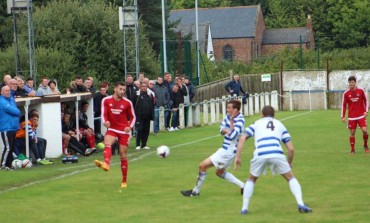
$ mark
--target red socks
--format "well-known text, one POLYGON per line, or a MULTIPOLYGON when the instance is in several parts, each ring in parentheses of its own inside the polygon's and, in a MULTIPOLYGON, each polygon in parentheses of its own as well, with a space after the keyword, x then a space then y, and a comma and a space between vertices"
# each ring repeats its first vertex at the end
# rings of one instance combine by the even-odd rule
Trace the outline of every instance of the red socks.
POLYGON ((122 178, 122 182, 127 182, 127 177, 128 167, 128 163, 127 158, 121 158, 121 164, 122 178))
POLYGON ((110 165, 110 161, 112 154, 112 152, 111 145, 105 145, 104 153, 103 154, 104 158, 104 162, 109 165, 110 165))
POLYGON ((367 143, 368 139, 368 134, 363 134, 364 147, 367 148, 368 147, 367 143))
POLYGON ((89 147, 90 148, 95 148, 95 137, 92 133, 92 135, 86 135, 86 140, 89 147))
POLYGON ((352 152, 353 151, 355 150, 355 137, 354 136, 350 136, 349 139, 352 152))

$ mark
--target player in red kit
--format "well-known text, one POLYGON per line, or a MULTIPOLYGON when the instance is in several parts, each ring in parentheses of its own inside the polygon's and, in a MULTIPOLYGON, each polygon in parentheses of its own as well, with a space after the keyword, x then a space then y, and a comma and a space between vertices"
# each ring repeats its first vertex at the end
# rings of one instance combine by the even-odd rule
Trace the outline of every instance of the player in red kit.
POLYGON ((366 118, 368 114, 368 100, 366 92, 361 88, 356 86, 356 77, 350 76, 348 79, 349 89, 345 91, 343 95, 342 108, 341 116, 342 122, 345 122, 346 113, 346 109, 348 106, 348 128, 350 131, 350 135, 349 139, 351 148, 351 154, 355 154, 355 135, 357 124, 361 129, 363 133, 364 148, 366 153, 369 153, 369 151, 367 143, 368 139, 367 126, 366 118))
POLYGON ((127 187, 127 175, 128 167, 127 154, 130 137, 130 133, 135 123, 135 113, 131 101, 123 97, 127 86, 122 82, 117 82, 114 87, 114 95, 106 97, 102 100, 102 104, 101 113, 102 122, 107 129, 104 139, 105 148, 103 153, 104 157, 104 162, 95 159, 95 164, 99 167, 105 171, 109 171, 110 167, 110 160, 112 155, 112 151, 111 147, 118 139, 121 161, 122 181, 121 185, 122 189, 127 187))

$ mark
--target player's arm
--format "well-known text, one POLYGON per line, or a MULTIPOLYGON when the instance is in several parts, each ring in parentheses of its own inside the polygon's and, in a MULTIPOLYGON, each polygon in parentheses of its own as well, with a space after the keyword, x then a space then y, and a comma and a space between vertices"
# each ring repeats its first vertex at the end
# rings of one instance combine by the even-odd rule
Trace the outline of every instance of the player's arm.
POLYGON ((110 122, 108 120, 108 113, 109 107, 107 105, 105 98, 104 98, 101 103, 101 117, 103 125, 107 128, 111 127, 110 126, 110 122))
POLYGON ((294 149, 293 144, 289 139, 289 141, 285 143, 285 145, 288 151, 288 162, 291 168, 292 168, 293 159, 294 155, 294 149))
POLYGON ((341 117, 342 122, 345 122, 346 110, 347 102, 346 97, 346 93, 343 94, 342 102, 341 117))
POLYGON ((241 159, 240 159, 245 142, 249 137, 246 133, 245 135, 242 135, 239 139, 238 143, 237 150, 234 161, 234 170, 237 171, 238 167, 241 166, 241 159))
POLYGON ((368 115, 368 110, 369 104, 367 94, 364 90, 364 94, 363 101, 365 107, 365 111, 364 113, 365 119, 368 115))
POLYGON ((124 131, 128 133, 133 129, 136 122, 136 118, 135 113, 133 107, 133 103, 132 105, 131 101, 127 100, 130 104, 130 106, 128 108, 127 112, 130 119, 129 127, 126 127, 124 131))

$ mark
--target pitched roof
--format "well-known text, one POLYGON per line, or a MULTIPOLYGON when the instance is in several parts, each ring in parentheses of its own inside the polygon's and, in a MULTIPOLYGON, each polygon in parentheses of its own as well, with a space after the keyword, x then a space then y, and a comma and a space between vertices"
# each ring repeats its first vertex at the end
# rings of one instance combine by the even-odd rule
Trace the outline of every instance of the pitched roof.
MULTIPOLYGON (((198 27, 199 31, 199 46, 202 52, 206 52, 207 40, 208 36, 209 24, 207 23, 199 23, 198 27)), ((191 40, 195 42, 196 40, 196 34, 195 26, 191 25, 183 25, 179 24, 174 30, 176 32, 182 31, 182 35, 186 35, 191 34, 191 40)))
MULTIPOLYGON (((243 7, 225 7, 221 8, 199 9, 198 12, 198 18, 199 24, 204 23, 210 23, 212 31, 212 39, 237 38, 255 37, 257 14, 257 10, 258 6, 245 6, 243 7)), ((195 9, 188 9, 186 10, 174 10, 170 11, 169 20, 173 22, 179 20, 180 20, 180 25, 184 26, 189 25, 195 25, 195 9)))
POLYGON ((302 36, 302 42, 305 43, 309 41, 309 32, 306 27, 298 27, 294 28, 289 28, 269 29, 265 29, 263 37, 262 44, 285 44, 296 43, 300 43, 300 36, 302 36))

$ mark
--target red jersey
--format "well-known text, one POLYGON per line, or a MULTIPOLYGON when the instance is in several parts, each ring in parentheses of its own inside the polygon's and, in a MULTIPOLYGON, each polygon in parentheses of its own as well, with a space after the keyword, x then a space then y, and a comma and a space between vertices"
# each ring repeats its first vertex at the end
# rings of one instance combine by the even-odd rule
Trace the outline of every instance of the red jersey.
POLYGON ((368 100, 366 92, 361 88, 357 87, 353 90, 349 89, 347 90, 343 93, 342 106, 342 116, 340 117, 344 118, 346 115, 346 110, 348 104, 348 120, 357 120, 363 118, 364 118, 364 112, 368 112, 368 100))
POLYGON ((129 134, 123 131, 127 127, 133 128, 135 124, 136 117, 134 111, 133 106, 130 100, 123 98, 119 101, 115 100, 113 96, 108 96, 103 99, 101 108, 102 120, 102 124, 109 120, 110 126, 108 130, 123 134, 129 134))

